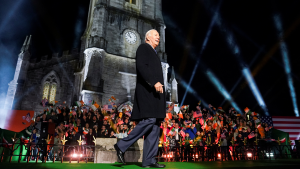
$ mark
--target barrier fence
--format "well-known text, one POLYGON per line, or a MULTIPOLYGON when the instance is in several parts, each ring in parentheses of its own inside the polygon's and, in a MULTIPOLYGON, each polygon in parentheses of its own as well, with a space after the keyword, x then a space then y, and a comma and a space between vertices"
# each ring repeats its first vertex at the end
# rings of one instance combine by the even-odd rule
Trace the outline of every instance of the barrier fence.
MULTIPOLYGON (((159 145, 159 149, 157 157, 158 161, 170 162, 207 161, 218 161, 216 160, 224 161, 247 160, 277 159, 300 158, 300 145, 276 145, 266 144, 264 145, 255 145, 233 146, 220 146, 216 145, 212 146, 195 146, 191 145, 187 146, 174 146, 174 147, 159 145)), ((39 160, 43 162, 48 161, 56 162, 57 161, 63 162, 68 160, 70 164, 72 161, 82 162, 94 161, 95 147, 94 145, 56 145, 50 144, 14 143, 10 144, 6 143, 0 143, 0 148, 2 149, 0 162, 3 162, 3 157, 8 157, 10 162, 12 162, 12 157, 17 156, 19 164, 22 161, 35 161, 37 164, 39 160), (17 148, 20 148, 20 152, 16 153, 17 148), (23 151, 23 147, 26 152, 24 155, 23 151)))

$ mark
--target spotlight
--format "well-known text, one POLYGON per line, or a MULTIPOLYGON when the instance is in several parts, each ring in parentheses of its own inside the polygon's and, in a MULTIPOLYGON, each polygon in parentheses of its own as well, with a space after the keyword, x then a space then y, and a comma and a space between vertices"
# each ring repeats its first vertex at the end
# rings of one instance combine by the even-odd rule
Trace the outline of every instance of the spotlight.
POLYGON ((171 156, 168 154, 167 157, 168 158, 171 156))
POLYGON ((80 158, 81 157, 84 155, 80 154, 80 158))
POLYGON ((273 153, 266 153, 266 156, 269 157, 274 157, 273 153))
POLYGON ((73 154, 73 158, 74 156, 76 159, 77 155, 78 154, 73 154))
POLYGON ((247 157, 250 158, 252 157, 252 153, 247 153, 247 157))
POLYGON ((218 158, 221 158, 221 154, 219 152, 218 154, 218 158))

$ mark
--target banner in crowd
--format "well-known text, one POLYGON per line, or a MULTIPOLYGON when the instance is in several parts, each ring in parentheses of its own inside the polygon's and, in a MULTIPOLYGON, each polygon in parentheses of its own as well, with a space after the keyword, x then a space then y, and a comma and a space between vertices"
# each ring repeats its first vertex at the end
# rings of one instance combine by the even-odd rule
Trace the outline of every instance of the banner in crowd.
POLYGON ((19 132, 30 126, 31 123, 35 123, 34 122, 32 119, 34 115, 34 111, 28 110, 6 110, 7 112, 6 120, 5 122, 4 129, 16 132, 19 132))

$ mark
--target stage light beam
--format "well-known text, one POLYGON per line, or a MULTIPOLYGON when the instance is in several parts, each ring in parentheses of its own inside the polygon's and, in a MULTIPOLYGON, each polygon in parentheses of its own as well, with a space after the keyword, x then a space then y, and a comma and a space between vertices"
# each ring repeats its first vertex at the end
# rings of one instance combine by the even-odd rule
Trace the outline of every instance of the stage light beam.
POLYGON ((247 81, 254 96, 263 110, 266 116, 270 116, 269 115, 267 107, 264 102, 260 92, 253 78, 247 65, 242 59, 240 56, 240 49, 234 38, 234 37, 231 31, 230 31, 222 24, 222 20, 218 11, 215 14, 217 22, 216 23, 216 24, 219 28, 225 34, 227 43, 233 54, 236 58, 240 64, 241 68, 242 68, 242 72, 247 81))
MULTIPOLYGON (((287 47, 285 42, 282 38, 280 41, 280 48, 283 62, 288 84, 290 91, 291 98, 293 103, 294 111, 296 117, 299 117, 299 110, 298 110, 296 94, 295 89, 293 83, 293 81, 291 69, 287 47)), ((281 22, 280 17, 279 15, 274 15, 273 20, 274 18, 275 26, 279 34, 279 38, 283 36, 283 31, 281 22)))
POLYGON ((200 48, 200 52, 199 54, 195 65, 190 79, 186 90, 184 95, 180 106, 182 106, 185 100, 187 93, 192 82, 195 75, 196 71, 198 68, 200 62, 201 56, 203 52, 206 47, 207 43, 211 33, 213 25, 214 25, 217 18, 217 15, 222 1, 220 1, 219 5, 217 7, 214 15, 210 24, 206 35, 201 49, 200 48))
POLYGON ((209 79, 214 85, 218 90, 224 97, 227 101, 228 100, 238 113, 243 114, 241 110, 238 106, 234 101, 231 96, 226 89, 221 83, 215 75, 209 70, 207 70, 206 75, 207 75, 209 79))

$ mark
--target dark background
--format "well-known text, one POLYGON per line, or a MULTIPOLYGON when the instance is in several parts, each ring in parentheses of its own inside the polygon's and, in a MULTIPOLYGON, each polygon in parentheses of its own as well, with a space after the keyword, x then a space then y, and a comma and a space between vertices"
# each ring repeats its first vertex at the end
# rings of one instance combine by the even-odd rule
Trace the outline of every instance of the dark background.
MULTIPOLYGON (((299 85, 300 45, 299 41, 300 35, 300 0, 228 0, 224 1, 210 0, 163 0, 162 8, 166 26, 166 51, 168 55, 168 63, 174 67, 179 85, 179 102, 181 102, 186 89, 184 82, 188 83, 194 68, 197 58, 201 57, 200 64, 191 85, 195 92, 194 94, 188 93, 183 104, 190 104, 193 108, 199 101, 196 96, 200 96, 205 102, 210 103, 216 107, 221 106, 226 110, 231 106, 227 101, 222 105, 224 98, 211 82, 205 71, 208 68, 213 72, 228 91, 232 89, 242 74, 239 60, 234 56, 227 44, 226 33, 232 33, 241 52, 240 58, 248 65, 251 71, 258 70, 253 77, 271 115, 285 115, 294 116, 294 109, 284 68, 280 47, 278 49, 278 33, 273 18, 274 14, 279 14, 285 36, 284 41, 286 42, 296 96, 300 96, 299 85), (214 25, 205 49, 200 57, 199 53, 213 16, 214 9, 220 4, 219 12, 222 19, 222 24, 224 29, 220 30, 219 26, 214 25)), ((81 35, 85 29, 89 4, 89 0, 15 0, 11 1, 5 0, 0 0, 0 104, 4 105, 8 84, 13 78, 18 55, 26 36, 31 34, 33 36, 32 55, 38 59, 42 56, 79 47, 81 35)), ((258 112, 263 113, 244 78, 230 94, 241 109, 247 107, 258 112)), ((297 99, 297 106, 300 100, 297 99)))

